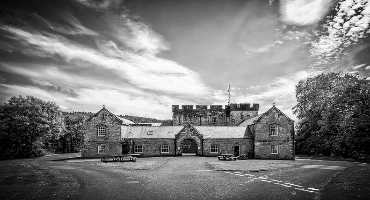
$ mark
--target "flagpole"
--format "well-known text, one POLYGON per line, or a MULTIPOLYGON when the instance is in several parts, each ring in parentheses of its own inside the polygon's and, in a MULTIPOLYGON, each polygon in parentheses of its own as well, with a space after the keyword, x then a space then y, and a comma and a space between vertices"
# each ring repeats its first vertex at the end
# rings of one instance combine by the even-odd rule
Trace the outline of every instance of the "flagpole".
POLYGON ((228 88, 229 95, 229 99, 228 103, 230 106, 231 101, 230 103, 230 84, 228 88))

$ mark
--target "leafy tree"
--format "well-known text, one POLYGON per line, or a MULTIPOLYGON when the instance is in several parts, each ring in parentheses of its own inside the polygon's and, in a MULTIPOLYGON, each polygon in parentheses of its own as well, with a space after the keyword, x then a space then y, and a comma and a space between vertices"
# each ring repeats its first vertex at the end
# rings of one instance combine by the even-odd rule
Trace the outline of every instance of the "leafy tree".
POLYGON ((0 158, 8 158, 31 157, 43 155, 43 148, 51 148, 51 142, 54 138, 58 138, 62 130, 62 114, 58 106, 52 102, 47 102, 32 96, 28 96, 24 97, 21 96, 17 97, 12 97, 0 107, 0 158))
POLYGON ((63 135, 59 138, 59 142, 58 151, 67 153, 76 152, 82 147, 84 139, 84 135, 86 131, 84 123, 85 123, 85 116, 81 114, 68 114, 64 116, 64 124, 63 135))
POLYGON ((297 140, 297 152, 317 154, 348 156, 357 157, 365 154, 370 155, 370 149, 370 81, 366 79, 362 79, 355 75, 331 72, 333 73, 322 74, 315 77, 300 81, 296 87, 296 95, 298 103, 293 109, 294 113, 297 114, 298 121, 297 140))

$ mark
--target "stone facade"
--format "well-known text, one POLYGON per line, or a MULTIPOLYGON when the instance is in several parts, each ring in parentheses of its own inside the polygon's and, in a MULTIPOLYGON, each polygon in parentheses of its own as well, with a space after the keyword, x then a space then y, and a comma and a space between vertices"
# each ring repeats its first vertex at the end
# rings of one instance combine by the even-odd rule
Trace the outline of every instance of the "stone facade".
POLYGON ((211 106, 203 105, 196 105, 195 110, 193 105, 183 105, 181 109, 180 109, 179 105, 173 105, 172 108, 173 118, 172 116, 173 125, 185 125, 186 123, 190 123, 197 126, 236 126, 243 121, 250 118, 258 115, 259 104, 254 104, 251 107, 250 104, 231 104, 226 106, 218 105, 209 105, 211 106))
MULTIPOLYGON (((125 143, 128 147, 128 153, 135 153, 139 154, 143 157, 152 156, 180 156, 184 153, 190 152, 200 156, 217 156, 222 153, 228 153, 237 156, 244 154, 254 156, 254 158, 267 159, 294 159, 294 121, 291 120, 278 109, 274 106, 266 112, 261 115, 257 116, 258 108, 256 104, 252 107, 234 107, 234 115, 230 114, 230 116, 240 116, 240 113, 251 115, 242 121, 243 127, 231 126, 221 126, 221 123, 214 126, 206 126, 202 123, 197 126, 192 124, 197 124, 196 119, 194 118, 181 126, 155 127, 125 126, 122 120, 114 115, 104 108, 87 120, 86 124, 88 132, 85 138, 85 143, 82 153, 82 157, 101 157, 105 155, 122 155, 125 143)), ((183 111, 178 110, 178 106, 174 106, 174 114, 185 116, 183 111)), ((216 110, 221 107, 216 106, 206 111, 216 110)), ((199 112, 199 106, 196 112, 189 112, 193 114, 199 112)), ((186 107, 182 109, 191 109, 186 107)))
POLYGON ((121 131, 122 121, 114 115, 107 110, 108 109, 103 108, 99 112, 92 116, 86 121, 86 125, 87 133, 84 139, 84 146, 81 152, 82 157, 99 157, 107 154, 122 155, 121 144, 119 143, 121 140, 121 131), (106 148, 104 153, 98 153, 98 146, 104 144, 106 148), (105 133, 98 135, 98 128, 103 128, 105 133))
POLYGON ((141 157, 147 157, 166 156, 175 156, 175 146, 176 144, 174 139, 162 138, 154 138, 156 139, 148 138, 125 138, 125 140, 130 141, 132 141, 132 148, 131 148, 129 153, 133 153, 140 154, 141 157), (140 153, 134 152, 133 146, 142 146, 142 153, 140 153), (162 145, 168 145, 169 152, 163 152, 161 151, 162 145))
POLYGON ((278 109, 274 106, 262 115, 255 121, 253 125, 254 133, 254 158, 279 159, 294 159, 294 121, 291 120, 278 109), (272 148, 276 148, 277 153, 273 152, 272 148))

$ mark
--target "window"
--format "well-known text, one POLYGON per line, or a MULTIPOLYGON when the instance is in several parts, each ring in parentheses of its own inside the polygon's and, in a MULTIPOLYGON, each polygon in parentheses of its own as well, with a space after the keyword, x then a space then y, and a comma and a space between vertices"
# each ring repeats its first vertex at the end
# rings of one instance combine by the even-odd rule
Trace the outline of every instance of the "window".
POLYGON ((270 135, 273 136, 277 136, 278 134, 278 125, 277 124, 274 124, 270 125, 270 135))
POLYGON ((105 136, 106 132, 106 128, 104 127, 98 127, 97 132, 98 132, 98 136, 105 136))
POLYGON ((271 154, 278 154, 279 147, 278 149, 279 146, 277 145, 271 145, 271 154))
POLYGON ((98 153, 100 154, 104 154, 106 150, 106 145, 105 144, 102 144, 98 145, 98 153))
POLYGON ((148 130, 147 135, 153 135, 153 131, 149 131, 148 130))
POLYGON ((140 145, 135 145, 134 148, 134 153, 143 153, 143 147, 140 145))
POLYGON ((218 145, 211 145, 210 152, 213 153, 218 153, 218 145))
POLYGON ((161 146, 161 153, 169 153, 169 145, 165 144, 161 146))

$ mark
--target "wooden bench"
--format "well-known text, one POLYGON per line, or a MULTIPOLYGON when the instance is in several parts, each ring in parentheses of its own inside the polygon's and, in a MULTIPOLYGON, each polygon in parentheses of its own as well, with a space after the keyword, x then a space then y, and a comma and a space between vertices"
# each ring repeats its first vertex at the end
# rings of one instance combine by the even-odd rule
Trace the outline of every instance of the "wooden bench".
POLYGON ((222 155, 218 156, 219 161, 220 160, 234 161, 238 158, 236 157, 234 157, 230 154, 220 154, 222 155))
POLYGON ((120 162, 129 161, 136 162, 136 157, 123 155, 122 156, 120 155, 105 155, 107 156, 103 156, 103 159, 102 157, 101 161, 106 163, 111 161, 112 162, 120 162))

